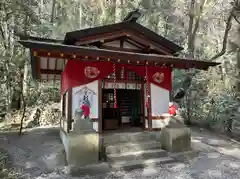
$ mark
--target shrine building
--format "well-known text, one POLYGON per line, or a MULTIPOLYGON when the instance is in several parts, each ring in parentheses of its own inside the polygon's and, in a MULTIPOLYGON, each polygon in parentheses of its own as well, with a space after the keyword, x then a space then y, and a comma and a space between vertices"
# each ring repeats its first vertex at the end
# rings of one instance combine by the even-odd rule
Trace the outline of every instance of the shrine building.
POLYGON ((206 70, 210 67, 218 65, 218 63, 206 61, 183 58, 177 55, 183 48, 150 30, 128 17, 123 21, 119 23, 75 31, 66 33, 64 40, 47 39, 35 37, 22 37, 19 41, 22 45, 30 50, 32 74, 33 78, 37 80, 61 80, 62 112, 62 117, 60 122, 62 134, 67 135, 77 130, 74 124, 82 105, 86 104, 90 107, 89 116, 93 128, 99 136, 106 131, 110 130, 127 129, 134 127, 140 130, 160 130, 164 125, 164 121, 168 113, 172 85, 173 69, 189 69, 193 68, 202 70, 206 70))

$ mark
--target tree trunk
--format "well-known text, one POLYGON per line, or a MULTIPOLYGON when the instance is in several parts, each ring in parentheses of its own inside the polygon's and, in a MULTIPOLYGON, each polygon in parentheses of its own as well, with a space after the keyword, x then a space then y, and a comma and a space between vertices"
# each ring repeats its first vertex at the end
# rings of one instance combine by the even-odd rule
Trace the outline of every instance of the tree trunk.
POLYGON ((79 3, 78 14, 79 12, 79 28, 82 29, 83 27, 83 10, 82 3, 79 3))
POLYGON ((122 0, 115 0, 114 4, 115 2, 115 23, 117 23, 121 21, 122 15, 122 0))
POLYGON ((204 7, 206 0, 201 0, 200 4, 199 5, 198 9, 196 9, 196 2, 195 0, 191 0, 191 2, 189 12, 189 19, 188 36, 188 47, 189 55, 192 57, 196 56, 195 55, 195 43, 197 31, 198 31, 200 22, 201 16, 203 12, 204 7))
POLYGON ((27 95, 28 87, 28 81, 29 69, 28 71, 29 65, 28 67, 28 62, 29 61, 25 60, 24 65, 24 70, 23 85, 23 94, 26 95, 27 95))
POLYGON ((236 98, 238 103, 237 110, 239 116, 240 112, 240 48, 239 46, 237 53, 237 70, 238 74, 237 75, 237 79, 238 79, 236 83, 237 83, 236 86, 236 98))
POLYGON ((50 21, 52 25, 54 22, 55 12, 56 0, 52 0, 52 6, 51 19, 50 21))
POLYGON ((26 105, 23 93, 21 93, 22 104, 23 108, 23 113, 21 119, 19 133, 20 136, 22 134, 23 124, 23 123, 25 116, 26 109, 26 105))
POLYGON ((190 54, 190 56, 194 57, 193 49, 192 44, 193 46, 192 41, 192 37, 193 39, 192 35, 194 23, 195 13, 195 0, 191 0, 189 11, 189 18, 188 33, 188 51, 190 54))

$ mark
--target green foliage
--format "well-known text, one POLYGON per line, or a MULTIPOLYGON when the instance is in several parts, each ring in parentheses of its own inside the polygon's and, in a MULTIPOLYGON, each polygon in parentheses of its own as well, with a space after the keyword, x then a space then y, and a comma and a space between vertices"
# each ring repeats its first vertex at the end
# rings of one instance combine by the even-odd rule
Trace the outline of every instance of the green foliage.
POLYGON ((46 104, 50 102, 60 102, 61 98, 60 86, 59 82, 55 82, 55 84, 50 84, 53 82, 34 82, 28 89, 28 94, 25 98, 27 105, 28 106, 32 106, 37 105, 46 104))
MULTIPOLYGON (((135 0, 131 1, 123 0, 94 0, 90 1, 86 0, 79 1, 75 0, 43 0, 39 1, 35 0, 8 0, 0 2, 0 87, 0 118, 10 110, 13 96, 17 96, 15 100, 21 100, 20 94, 24 91, 24 97, 27 106, 32 106, 37 105, 51 101, 60 101, 60 84, 45 83, 33 82, 30 76, 30 65, 29 53, 17 43, 19 35, 27 34, 33 36, 63 39, 66 32, 91 27, 118 22, 123 19, 128 12, 136 8, 140 8, 144 15, 138 22, 142 24, 163 36, 188 49, 188 45, 189 11, 194 10, 195 21, 198 14, 200 1, 195 1, 195 9, 190 9, 190 1, 174 0, 157 0, 153 1, 147 0, 135 0)), ((193 79, 189 90, 183 79, 187 76, 191 77, 195 70, 189 72, 178 70, 174 70, 173 92, 182 87, 187 90, 187 95, 182 102, 182 112, 186 119, 193 121, 194 120, 212 126, 216 124, 222 124, 227 120, 235 117, 230 114, 235 113, 238 102, 235 88, 236 84, 233 80, 239 79, 239 75, 236 75, 236 52, 239 47, 236 38, 238 25, 234 22, 229 35, 232 46, 230 53, 218 59, 223 64, 221 69, 211 69, 207 72, 199 72, 193 79)), ((210 1, 205 1, 203 11, 200 17, 200 22, 197 30, 195 42, 195 56, 201 60, 207 60, 221 50, 223 37, 226 25, 225 20, 230 12, 231 6, 228 1, 220 0, 214 0, 210 1)), ((184 50, 181 55, 186 56, 188 50, 184 50)))

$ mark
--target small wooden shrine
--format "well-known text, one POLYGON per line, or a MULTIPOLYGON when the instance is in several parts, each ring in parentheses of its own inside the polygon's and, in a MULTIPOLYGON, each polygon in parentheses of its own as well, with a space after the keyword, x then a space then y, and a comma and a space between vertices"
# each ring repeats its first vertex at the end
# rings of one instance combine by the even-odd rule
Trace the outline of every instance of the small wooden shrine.
POLYGON ((201 61, 177 57, 177 53, 183 49, 183 48, 155 33, 128 17, 124 21, 120 23, 92 28, 76 31, 66 33, 65 37, 63 41, 33 37, 23 37, 19 42, 25 47, 30 49, 31 56, 32 74, 35 80, 61 80, 62 104, 62 110, 63 120, 60 124, 67 133, 71 131, 75 116, 81 105, 87 100, 90 110, 89 114, 95 130, 100 133, 104 130, 115 129, 126 126, 138 126, 149 130, 161 128, 161 123, 164 118, 164 114, 167 113, 170 94, 172 86, 172 68, 185 69, 195 68, 198 69, 206 70, 211 66, 219 65, 214 62, 201 61))
POLYGON ((22 37, 19 42, 25 47, 30 49, 32 72, 33 78, 37 80, 61 80, 62 109, 61 128, 61 136, 66 152, 68 163, 74 165, 79 162, 83 164, 96 162, 98 159, 98 151, 101 150, 101 141, 99 136, 106 130, 114 130, 134 126, 146 130, 157 130, 164 127, 164 121, 168 113, 170 98, 172 87, 172 75, 174 68, 183 69, 189 69, 194 68, 203 70, 207 70, 210 66, 215 66, 219 63, 182 58, 177 55, 183 48, 170 41, 137 23, 132 12, 123 21, 119 23, 75 31, 66 33, 64 40, 60 41, 58 40, 33 37, 22 37), (76 134, 82 130, 83 124, 79 118, 86 119, 91 121, 86 128, 93 128, 94 134, 81 134, 85 137, 76 134))

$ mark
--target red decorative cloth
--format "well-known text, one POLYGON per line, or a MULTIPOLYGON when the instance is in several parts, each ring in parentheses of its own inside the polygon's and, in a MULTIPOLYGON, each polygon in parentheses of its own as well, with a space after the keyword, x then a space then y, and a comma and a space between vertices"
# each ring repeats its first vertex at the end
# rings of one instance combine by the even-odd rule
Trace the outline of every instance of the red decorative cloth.
POLYGON ((83 111, 84 117, 89 117, 90 113, 90 107, 87 105, 83 104, 81 107, 81 108, 83 111))
MULTIPOLYGON (((103 79, 109 75, 113 73, 112 62, 90 61, 72 60, 68 60, 68 61, 62 74, 61 79, 61 91, 63 95, 67 90, 71 88, 89 83, 99 79, 103 79)), ((147 66, 148 72, 148 79, 149 83, 152 83, 167 90, 171 91, 172 87, 172 74, 171 76, 172 69, 170 68, 166 68, 151 66, 147 66)), ((115 67, 116 67, 116 71, 123 68, 126 69, 133 71, 138 75, 142 77, 145 77, 145 66, 136 66, 128 64, 116 64, 115 67)))
POLYGON ((170 115, 175 116, 176 114, 177 109, 176 106, 172 105, 173 106, 170 106, 168 111, 170 115))

